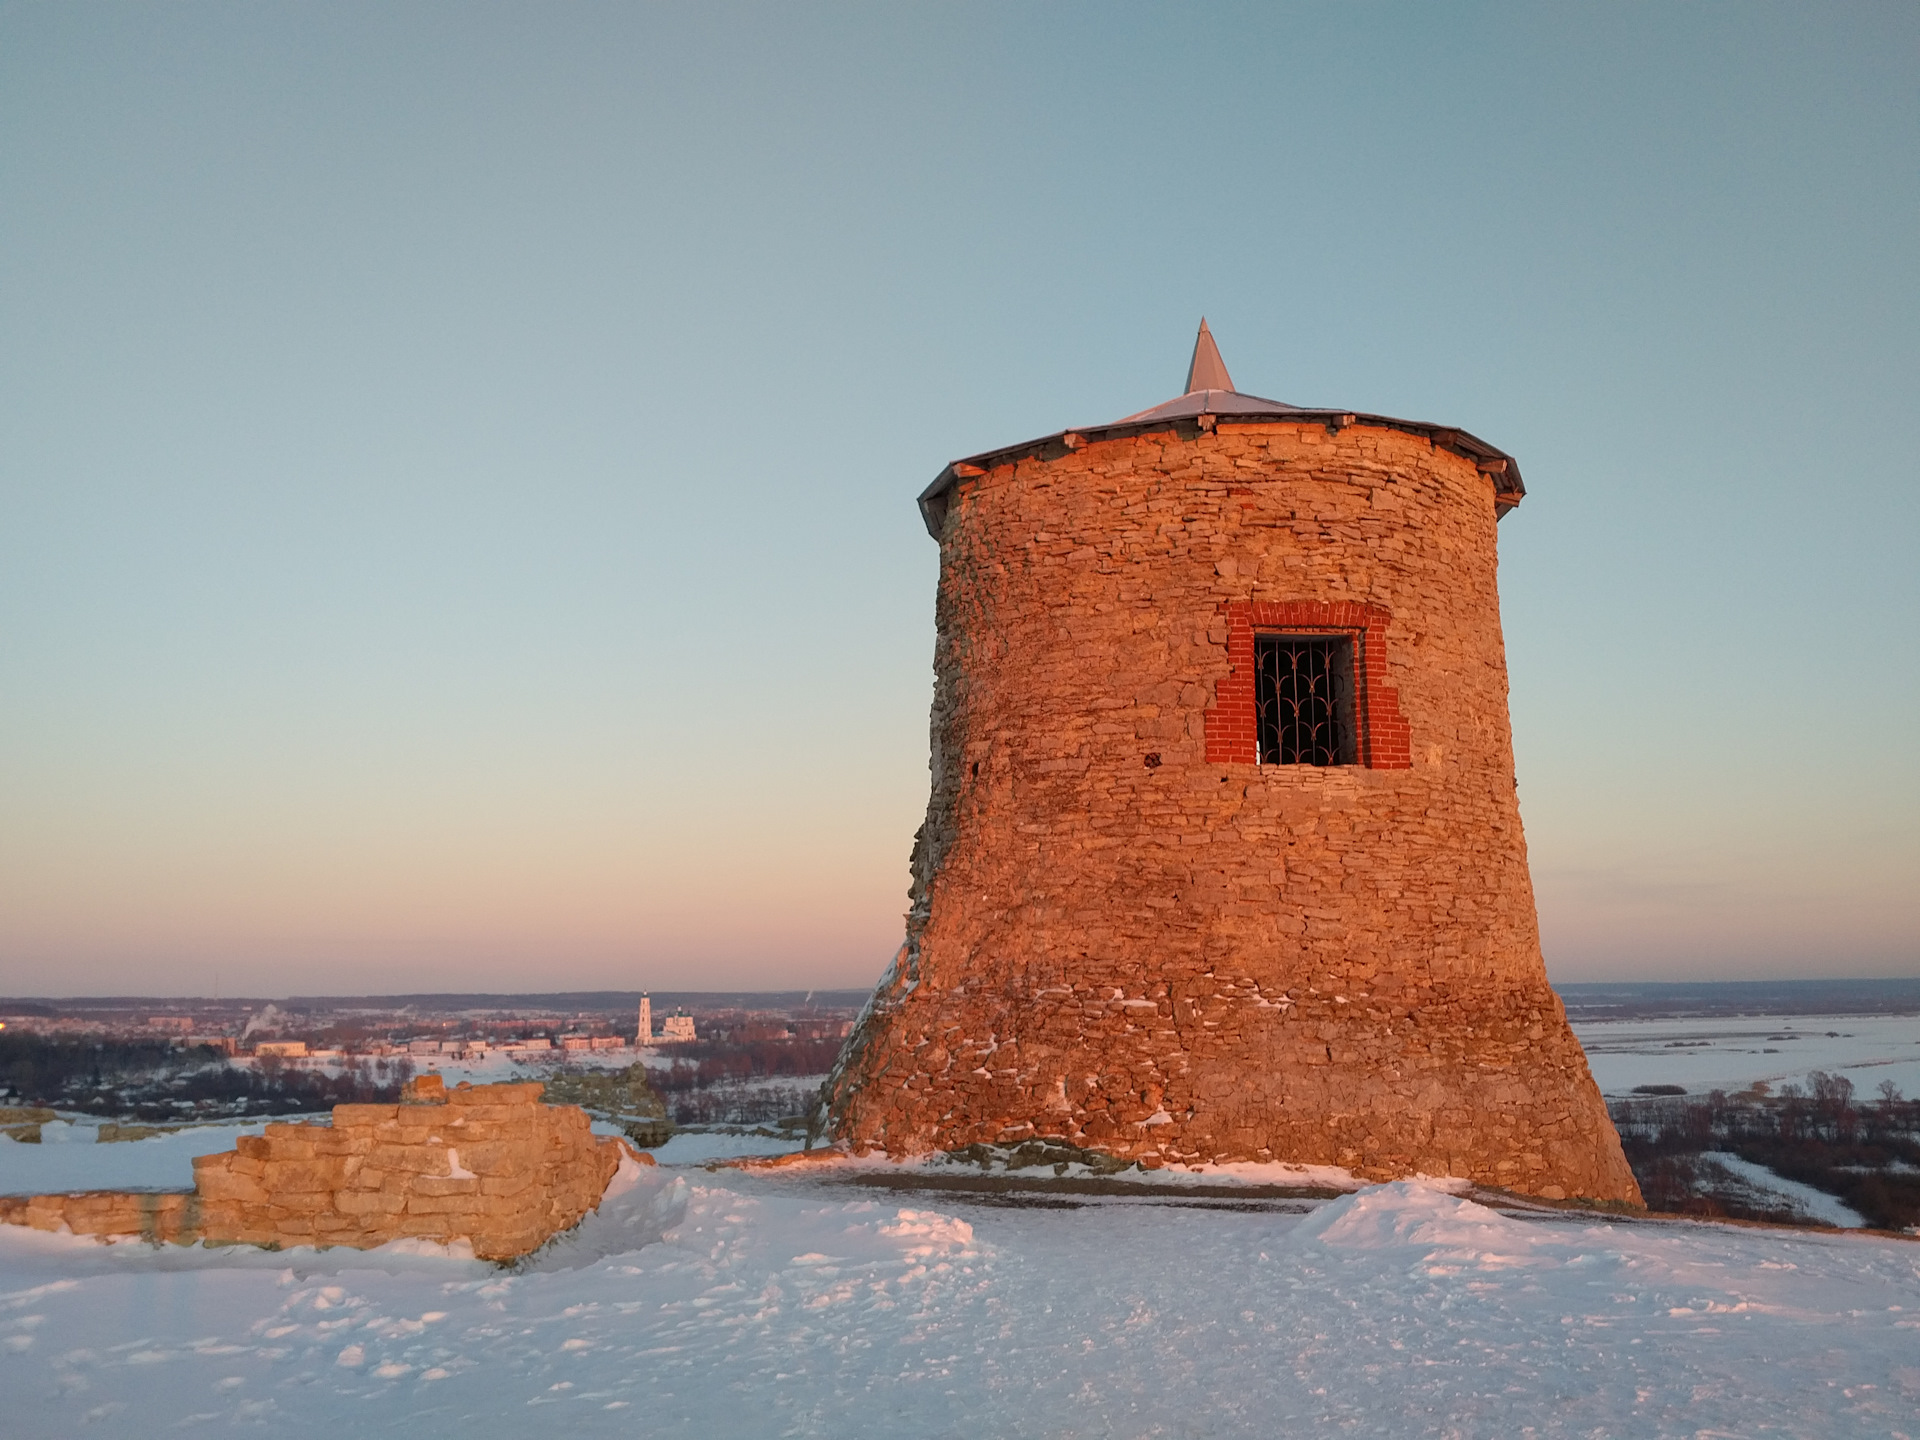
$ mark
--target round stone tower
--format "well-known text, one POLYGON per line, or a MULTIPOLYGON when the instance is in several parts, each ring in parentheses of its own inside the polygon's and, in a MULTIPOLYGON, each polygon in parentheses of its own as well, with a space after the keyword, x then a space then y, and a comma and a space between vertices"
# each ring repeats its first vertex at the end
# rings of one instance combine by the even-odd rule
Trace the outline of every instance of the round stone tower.
POLYGON ((1367 1179, 1446 1174, 1540 1196, 1641 1200, 1585 1058, 1546 979, 1515 788, 1496 576, 1496 523, 1525 493, 1512 457, 1453 427, 1278 403, 1235 392, 1203 321, 1185 394, 1147 412, 954 462, 919 498, 940 553, 929 813, 914 845, 907 939, 850 1039, 825 1093, 829 1133, 841 1143, 905 1154, 1046 1138, 1154 1165, 1268 1160, 1341 1166, 1367 1179))

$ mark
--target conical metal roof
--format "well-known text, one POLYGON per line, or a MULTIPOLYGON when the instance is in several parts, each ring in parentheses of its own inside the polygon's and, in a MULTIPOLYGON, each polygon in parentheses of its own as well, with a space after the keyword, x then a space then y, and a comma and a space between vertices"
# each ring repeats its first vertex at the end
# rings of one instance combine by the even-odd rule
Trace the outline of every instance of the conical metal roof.
POLYGON ((1494 480, 1498 515, 1503 516, 1526 494, 1516 462, 1508 454, 1457 428, 1366 413, 1297 406, 1236 391, 1206 320, 1202 318, 1189 368, 1186 392, 1158 405, 1105 424, 1066 430, 1019 444, 970 456, 950 463, 917 498, 928 532, 938 540, 944 519, 947 493, 959 480, 976 476, 993 466, 1024 458, 1057 446, 1073 451, 1089 441, 1148 431, 1185 419, 1207 431, 1220 421, 1284 418, 1319 421, 1338 428, 1354 424, 1366 424, 1424 435, 1434 443, 1475 461, 1494 480))
POLYGON ((1203 414, 1255 415, 1259 414, 1290 415, 1304 413, 1301 408, 1265 398, 1242 394, 1234 389, 1228 370, 1204 316, 1196 338, 1184 393, 1157 406, 1122 418, 1114 425, 1126 425, 1145 421, 1196 417, 1203 414))
POLYGON ((1202 317, 1187 378, 1186 393, 1208 390, 1234 390, 1233 384, 1205 318, 1202 317))

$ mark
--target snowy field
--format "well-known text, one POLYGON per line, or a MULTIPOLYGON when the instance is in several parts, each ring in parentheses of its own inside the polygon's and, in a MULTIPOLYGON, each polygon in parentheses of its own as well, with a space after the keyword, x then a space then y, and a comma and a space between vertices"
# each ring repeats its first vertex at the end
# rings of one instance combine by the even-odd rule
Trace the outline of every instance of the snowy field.
POLYGON ((1790 1082, 1805 1086, 1807 1074, 1815 1069, 1845 1075, 1855 1085, 1856 1101, 1871 1101, 1883 1079, 1893 1081, 1907 1098, 1920 1097, 1920 1016, 1758 1016, 1574 1022, 1575 1032, 1585 1049, 1596 1081, 1607 1097, 1625 1096, 1641 1084, 1677 1084, 1698 1095, 1714 1089, 1737 1092, 1760 1080, 1774 1087, 1790 1082))
MULTIPOLYGON (((0 1194, 32 1194, 94 1189, 163 1190, 193 1188, 192 1158, 233 1149, 238 1136, 263 1134, 265 1120, 198 1126, 141 1140, 96 1144, 96 1121, 53 1121, 42 1127, 42 1143, 20 1143, 0 1135, 0 1194)), ((301 1120, 321 1117, 292 1116, 283 1118, 301 1120)))
MULTIPOLYGON (((776 1138, 751 1132, 740 1133, 679 1131, 664 1144, 654 1148, 649 1152, 660 1165, 702 1165, 715 1160, 752 1156, 761 1157, 785 1154, 801 1148, 801 1142, 793 1139, 776 1138)), ((596 1133, 613 1133, 612 1128, 596 1124, 596 1133)))
POLYGON ((0 1228, 0 1377, 9 1436, 152 1436, 199 1428, 292 1435, 502 1436, 523 1433, 684 1437, 855 1436, 1000 1437, 1370 1435, 1920 1435, 1920 1244, 1671 1223, 1614 1224, 1512 1217, 1418 1183, 1376 1187, 1300 1214, 1135 1201, 1031 1209, 862 1192, 803 1176, 627 1166, 601 1212, 513 1274, 445 1252, 167 1251, 0 1228))
POLYGON ((1793 1180, 1728 1152, 1708 1150, 1700 1153, 1699 1161, 1723 1171, 1734 1183, 1745 1188, 1753 1198, 1751 1202, 1761 1207, 1785 1206, 1796 1211, 1810 1223, 1841 1228, 1864 1228, 1868 1222, 1839 1199, 1813 1187, 1793 1180))

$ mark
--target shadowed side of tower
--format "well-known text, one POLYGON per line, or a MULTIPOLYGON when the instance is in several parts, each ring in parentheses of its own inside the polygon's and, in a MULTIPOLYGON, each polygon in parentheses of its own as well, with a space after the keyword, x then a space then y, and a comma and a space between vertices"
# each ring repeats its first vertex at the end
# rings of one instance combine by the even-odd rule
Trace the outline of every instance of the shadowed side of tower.
POLYGON ((1204 326, 1184 395, 1138 415, 954 463, 921 498, 940 549, 929 815, 915 843, 907 940, 844 1052, 826 1093, 830 1133, 851 1145, 909 1154, 1045 1136, 1150 1164, 1269 1160, 1340 1165, 1368 1178, 1445 1173, 1538 1195, 1640 1200, 1585 1059, 1545 978, 1514 783, 1496 579, 1495 523, 1524 493, 1512 458, 1450 427, 1287 405, 1237 393, 1204 326))

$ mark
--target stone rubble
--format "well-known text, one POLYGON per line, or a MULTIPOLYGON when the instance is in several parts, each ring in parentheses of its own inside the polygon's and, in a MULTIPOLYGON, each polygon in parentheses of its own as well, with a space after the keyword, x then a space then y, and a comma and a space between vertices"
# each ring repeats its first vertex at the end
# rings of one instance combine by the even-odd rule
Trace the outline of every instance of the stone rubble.
POLYGON ((272 1123, 260 1137, 241 1137, 233 1151, 196 1158, 193 1193, 96 1192, 0 1198, 0 1222, 105 1237, 139 1236, 154 1242, 370 1248, 400 1238, 469 1243, 480 1259, 507 1260, 526 1254, 577 1223, 598 1205, 623 1156, 636 1154, 623 1140, 593 1137, 587 1115, 576 1107, 543 1105, 538 1082, 446 1088, 438 1074, 412 1081, 401 1105, 338 1104, 330 1124, 272 1123))

